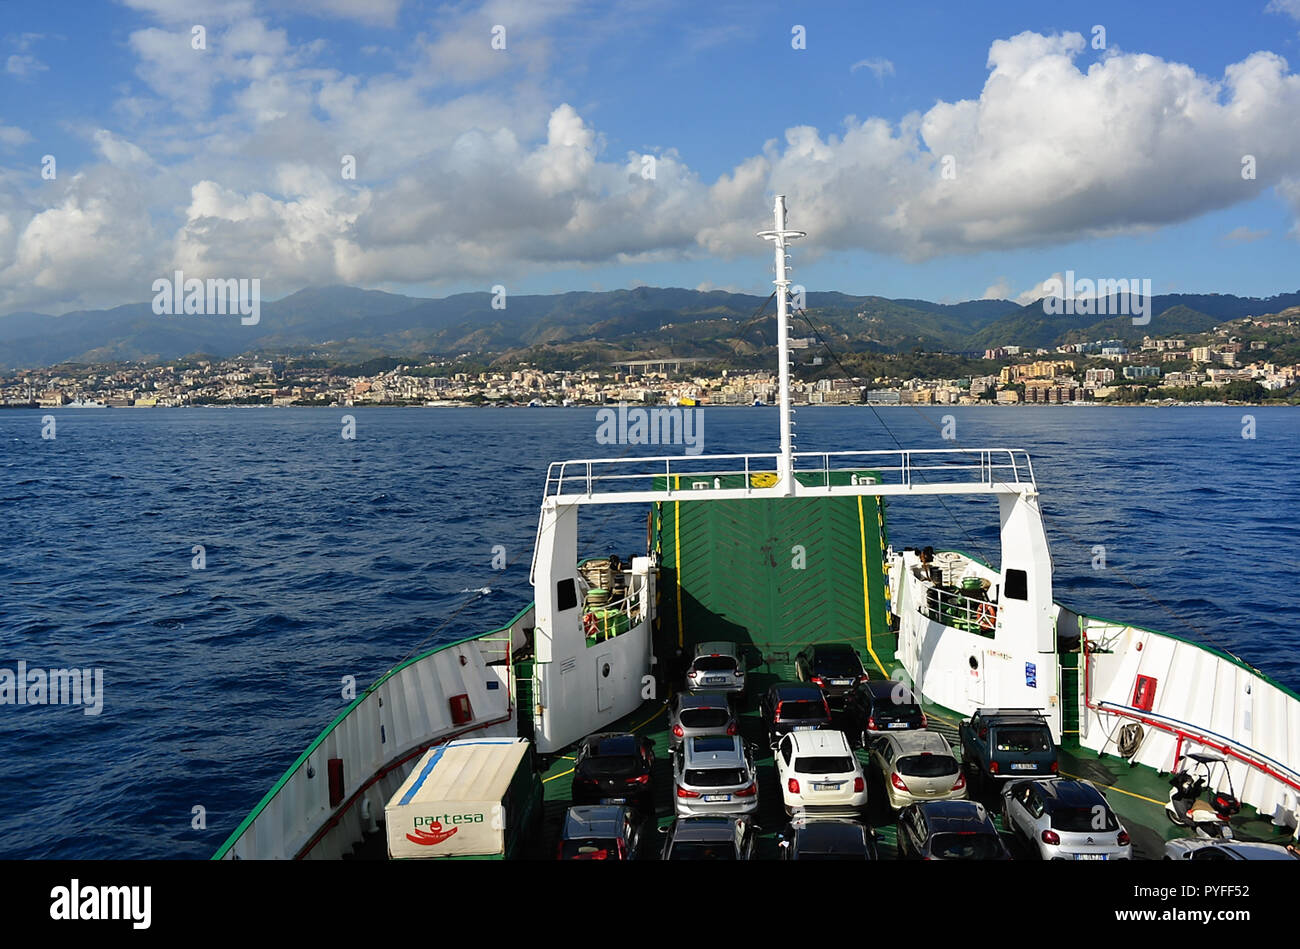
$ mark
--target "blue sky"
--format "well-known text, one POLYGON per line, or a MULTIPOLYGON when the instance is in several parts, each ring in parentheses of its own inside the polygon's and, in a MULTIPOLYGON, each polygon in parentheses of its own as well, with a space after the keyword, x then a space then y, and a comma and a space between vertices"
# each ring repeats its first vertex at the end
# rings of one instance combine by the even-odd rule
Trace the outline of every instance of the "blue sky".
POLYGON ((1300 289, 1300 75, 1300 0, 1215 5, 1090 3, 959 4, 586 2, 550 0, 441 4, 396 0, 329 0, 306 6, 276 0, 152 1, 5 5, 0 58, 0 311, 58 311, 149 299, 152 280, 181 266, 188 276, 259 277, 270 298, 310 285, 345 283, 431 296, 504 284, 513 292, 609 289, 644 284, 765 291, 770 280, 768 246, 751 235, 769 222, 771 193, 788 192, 792 224, 811 233, 795 250, 796 280, 811 288, 952 301, 990 296, 1027 299, 1052 274, 1151 278, 1154 290, 1264 295, 1300 289), (656 156, 655 177, 639 175, 642 154, 656 156), (340 175, 342 155, 356 158, 356 178, 340 175), (43 156, 56 158, 56 178, 41 178, 43 156), (505 26, 505 49, 491 48, 495 25, 505 26), (1255 156, 1255 178, 1240 175, 1245 154, 1255 156), (792 48, 794 26, 804 27, 807 48, 792 48), (193 25, 204 26, 204 49, 193 49, 193 25), (942 176, 943 155, 952 155, 955 178, 942 176))

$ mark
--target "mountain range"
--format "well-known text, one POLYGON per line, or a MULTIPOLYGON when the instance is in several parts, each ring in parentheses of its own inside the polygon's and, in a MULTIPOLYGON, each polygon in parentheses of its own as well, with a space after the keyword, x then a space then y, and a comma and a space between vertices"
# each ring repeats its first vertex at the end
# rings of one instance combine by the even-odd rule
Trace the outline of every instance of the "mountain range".
MULTIPOLYGON (((244 354, 292 354, 352 362, 383 356, 518 358, 552 369, 666 355, 712 357, 736 363, 759 364, 761 355, 775 344, 774 308, 763 297, 719 291, 642 287, 628 290, 509 296, 495 309, 493 294, 482 292, 427 299, 343 286, 310 288, 262 305, 258 322, 247 326, 238 316, 156 315, 148 302, 54 316, 26 311, 0 317, 0 368, 31 368, 62 363, 155 362, 201 353, 220 358, 244 354)), ((1061 343, 1203 332, 1225 321, 1300 305, 1299 291, 1263 299, 1219 294, 1169 294, 1152 297, 1150 324, 1135 326, 1129 316, 1047 315, 1040 301, 1024 306, 1009 300, 981 300, 950 304, 825 292, 806 294, 807 319, 795 316, 791 336, 819 336, 839 352, 973 352, 1004 345, 1051 348, 1061 343)))

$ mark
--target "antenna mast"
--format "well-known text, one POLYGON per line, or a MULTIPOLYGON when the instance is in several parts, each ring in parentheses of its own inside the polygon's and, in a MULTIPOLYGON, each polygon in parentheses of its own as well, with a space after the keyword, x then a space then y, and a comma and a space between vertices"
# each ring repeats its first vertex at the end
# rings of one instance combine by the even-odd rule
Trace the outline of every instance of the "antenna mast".
POLYGON ((774 230, 759 232, 758 236, 774 242, 775 266, 778 312, 779 403, 780 409, 780 455, 778 461, 778 483, 786 496, 793 496, 794 490, 792 431, 793 423, 790 402, 789 371, 790 367, 787 300, 789 283, 786 266, 786 249, 788 241, 806 236, 805 232, 786 229, 785 195, 776 195, 774 207, 774 230))

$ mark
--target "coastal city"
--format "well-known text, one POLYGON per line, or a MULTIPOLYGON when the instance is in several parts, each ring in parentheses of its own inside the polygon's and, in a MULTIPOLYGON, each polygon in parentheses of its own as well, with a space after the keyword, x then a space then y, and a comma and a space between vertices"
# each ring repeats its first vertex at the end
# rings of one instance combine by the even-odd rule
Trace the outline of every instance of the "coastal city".
MULTIPOLYGON (((467 370, 468 357, 405 363, 390 357, 355 366, 321 365, 322 359, 257 354, 223 359, 192 357, 155 364, 65 365, 0 373, 0 407, 138 408, 219 405, 313 406, 588 405, 618 402, 681 405, 754 405, 774 402, 777 383, 775 372, 729 367, 714 358, 661 356, 570 370, 542 369, 525 362, 467 370)), ((1051 350, 1010 345, 960 356, 968 374, 939 378, 896 375, 854 376, 820 354, 816 338, 792 339, 795 368, 792 394, 796 404, 873 404, 998 405, 1159 402, 1300 402, 1300 361, 1296 361, 1300 313, 1287 311, 1267 318, 1237 320, 1207 333, 1174 337, 1146 337, 1137 345, 1113 339, 1067 344, 1051 350)), ((903 356, 877 356, 885 367, 903 356)))

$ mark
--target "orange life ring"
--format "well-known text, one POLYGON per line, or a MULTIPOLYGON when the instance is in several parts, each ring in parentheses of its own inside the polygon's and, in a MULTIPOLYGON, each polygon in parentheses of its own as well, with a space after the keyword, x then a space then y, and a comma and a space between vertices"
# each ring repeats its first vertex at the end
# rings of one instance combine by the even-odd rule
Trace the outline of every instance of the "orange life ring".
POLYGON ((599 632, 599 626, 597 618, 594 613, 588 612, 583 619, 583 623, 585 635, 590 636, 596 636, 599 632))
POLYGON ((987 630, 994 630, 996 621, 996 614, 992 605, 986 602, 982 602, 977 609, 976 619, 981 628, 987 630))

